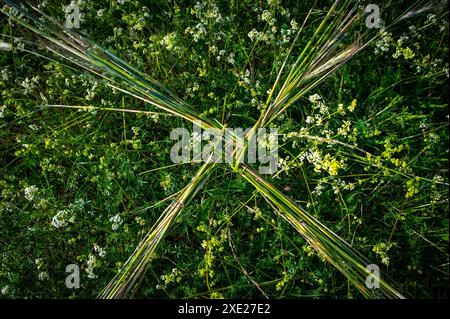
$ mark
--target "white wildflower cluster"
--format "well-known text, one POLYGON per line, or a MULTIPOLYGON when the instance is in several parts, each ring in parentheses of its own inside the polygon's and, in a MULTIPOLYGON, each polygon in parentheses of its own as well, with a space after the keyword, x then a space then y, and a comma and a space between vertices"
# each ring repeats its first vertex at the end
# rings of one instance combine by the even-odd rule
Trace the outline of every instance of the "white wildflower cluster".
POLYGON ((159 285, 156 286, 156 289, 162 289, 166 287, 167 287, 168 284, 173 283, 180 283, 181 281, 181 272, 177 269, 175 268, 171 270, 171 271, 169 274, 161 275, 161 277, 160 277, 163 284, 163 286, 159 285))
POLYGON ((31 79, 27 77, 21 82, 21 86, 25 89, 24 92, 26 94, 31 94, 35 90, 40 79, 39 75, 32 77, 31 79))
POLYGON ((6 42, 4 42, 0 40, 0 50, 6 51, 10 51, 12 48, 11 44, 6 42))
POLYGON ((248 37, 249 37, 251 41, 263 41, 269 44, 271 43, 271 41, 275 39, 274 35, 269 32, 264 32, 262 31, 260 32, 255 29, 253 29, 248 33, 248 37))
POLYGON ((89 101, 93 99, 96 95, 96 90, 98 86, 98 82, 93 82, 92 86, 86 90, 87 93, 85 97, 85 99, 89 101))
MULTIPOLYGON (((443 63, 442 59, 438 59, 432 60, 430 55, 425 55, 420 52, 420 44, 416 40, 421 39, 423 35, 419 31, 423 29, 412 25, 408 27, 408 33, 401 35, 397 40, 393 40, 392 33, 386 32, 382 27, 380 30, 380 39, 376 42, 375 53, 381 55, 388 52, 392 49, 393 51, 392 56, 395 60, 401 58, 410 63, 409 66, 414 70, 416 74, 420 73, 429 76, 431 76, 437 73, 444 73, 448 78, 448 63, 443 63)), ((435 14, 429 14, 427 17, 427 26, 434 25, 440 26, 439 27, 440 32, 444 32, 448 26, 448 22, 445 20, 439 20, 435 14)))
POLYGON ((175 31, 164 36, 160 42, 160 44, 164 46, 167 50, 172 50, 174 47, 176 38, 176 34, 175 31))
POLYGON ((333 176, 338 174, 339 169, 343 168, 346 162, 342 159, 338 160, 329 154, 325 154, 325 157, 321 154, 320 150, 316 149, 310 149, 303 152, 299 157, 299 161, 302 162, 306 159, 310 163, 314 165, 314 171, 318 172, 325 171, 329 173, 329 174, 333 176))
POLYGON ((265 9, 255 6, 253 10, 258 13, 258 20, 267 23, 266 28, 265 26, 266 31, 258 31, 257 29, 253 29, 247 34, 251 41, 262 41, 268 44, 272 44, 281 45, 290 43, 292 39, 299 27, 297 23, 293 18, 290 23, 290 27, 284 27, 284 26, 279 29, 277 25, 277 19, 275 16, 275 12, 283 17, 290 18, 290 14, 289 10, 284 8, 280 5, 281 1, 274 0, 268 2, 270 10, 265 9))
POLYGON ((321 178, 317 184, 312 193, 313 194, 318 197, 319 196, 321 196, 323 191, 325 188, 324 184, 321 178))
POLYGON ((198 23, 195 27, 188 27, 185 29, 185 33, 192 36, 194 41, 194 42, 198 42, 199 40, 204 38, 204 37, 207 33, 206 27, 202 23, 198 23))
POLYGON ((390 44, 393 42, 392 33, 388 32, 383 28, 381 28, 379 32, 380 34, 380 39, 376 42, 375 46, 376 46, 375 50, 375 54, 381 54, 385 53, 389 51, 390 44))
POLYGON ((112 224, 112 230, 116 231, 119 227, 123 222, 123 221, 119 214, 116 214, 116 215, 110 218, 109 220, 112 224))
MULTIPOLYGON (((216 60, 219 61, 223 59, 227 62, 232 65, 234 65, 235 61, 235 55, 233 52, 227 53, 227 51, 225 50, 220 50, 218 53, 217 57, 216 55, 216 60)), ((216 53, 217 52, 217 48, 215 46, 213 51, 213 48, 211 51, 212 53, 216 53)))
POLYGON ((200 87, 198 83, 197 82, 193 82, 191 85, 186 88, 186 95, 191 96, 189 97, 194 97, 196 92, 198 91, 200 87))
POLYGON ((339 178, 333 177, 333 179, 331 182, 332 188, 334 192, 334 194, 338 194, 342 191, 340 190, 353 190, 355 186, 354 183, 347 183, 341 179, 339 178))
MULTIPOLYGON (((190 11, 191 15, 193 15, 199 22, 193 27, 188 27, 185 29, 185 33, 191 35, 196 43, 207 35, 209 26, 222 23, 224 19, 221 13, 217 4, 213 1, 209 1, 207 2, 197 2, 194 7, 190 11)), ((219 38, 226 35, 222 32, 217 32, 219 38)))
POLYGON ((317 184, 312 193, 316 196, 318 197, 322 195, 325 190, 327 189, 326 185, 331 185, 331 189, 332 189, 335 195, 340 193, 342 189, 343 190, 347 190, 351 191, 355 188, 355 184, 350 182, 347 183, 343 180, 335 176, 330 176, 319 179, 317 184))
POLYGON ((88 259, 86 263, 87 266, 86 271, 88 275, 88 278, 93 279, 97 278, 97 276, 94 272, 94 270, 97 265, 97 259, 95 255, 90 253, 88 257, 88 259))
POLYGON ((315 93, 315 94, 309 96, 309 98, 308 98, 311 103, 317 103, 320 99, 321 101, 321 96, 319 94, 315 93))
POLYGON ((49 276, 47 272, 43 270, 44 268, 44 261, 42 258, 38 258, 35 260, 35 264, 38 270, 40 271, 38 275, 38 279, 41 281, 48 280, 49 278, 49 276))
POLYGON ((59 210, 56 215, 53 216, 52 221, 52 225, 56 228, 62 228, 68 225, 69 221, 71 223, 73 223, 75 219, 75 215, 71 212, 67 210, 59 210))
POLYGON ((97 253, 100 258, 104 258, 106 255, 106 250, 100 246, 96 243, 95 242, 93 246, 95 253, 97 253))
POLYGON ((8 285, 4 285, 6 286, 2 287, 1 292, 2 295, 8 295, 10 293, 11 289, 12 288, 8 285))
POLYGON ((0 118, 4 118, 5 114, 4 116, 4 113, 6 109, 6 105, 2 105, 1 107, 0 105, 0 118))
POLYGON ((270 24, 268 25, 272 25, 275 24, 276 20, 276 18, 272 16, 271 12, 267 10, 264 10, 259 18, 261 21, 265 21, 266 22, 270 24))
POLYGON ((208 24, 208 22, 212 20, 216 23, 219 23, 223 21, 223 17, 221 13, 220 12, 218 5, 213 1, 207 1, 203 2, 197 2, 195 6, 190 10, 191 15, 192 15, 199 19, 202 23, 207 24, 208 24))
POLYGON ((260 34, 256 29, 252 29, 248 34, 248 38, 249 37, 251 41, 260 40, 260 34))
POLYGON ((267 1, 269 6, 277 7, 278 6, 281 4, 281 0, 269 0, 267 1))
POLYGON ((38 125, 34 124, 31 124, 27 126, 33 131, 37 131, 42 128, 38 125))
POLYGON ((177 43, 177 34, 176 32, 172 32, 168 34, 167 34, 160 40, 160 44, 167 50, 177 54, 181 54, 184 52, 182 47, 176 45, 177 43))
POLYGON ((232 51, 228 56, 226 60, 229 64, 234 65, 235 61, 234 56, 235 58, 235 55, 232 51))
POLYGON ((71 212, 76 213, 82 212, 86 203, 84 199, 80 198, 77 198, 73 203, 69 204, 69 208, 71 212))
POLYGON ((2 70, 0 72, 0 81, 4 81, 5 82, 9 80, 12 76, 12 74, 8 67, 4 67, 6 68, 2 68, 2 70))
POLYGON ((236 75, 239 79, 238 81, 238 85, 241 86, 245 87, 250 85, 251 80, 250 79, 251 73, 249 69, 246 69, 245 72, 237 72, 236 75))
POLYGON ((49 278, 49 276, 47 272, 43 271, 44 272, 40 272, 38 276, 38 279, 41 281, 48 280, 49 278))
POLYGON ((435 24, 437 21, 437 16, 434 14, 428 14, 427 17, 427 21, 432 24, 435 24))
POLYGON ((27 200, 31 202, 32 201, 34 200, 35 196, 37 193, 39 189, 36 186, 32 185, 33 186, 26 187, 24 190, 24 195, 27 200))
POLYGON ((322 99, 321 96, 316 93, 316 94, 309 96, 309 99, 312 104, 312 106, 314 110, 318 110, 321 115, 324 115, 329 113, 328 107, 325 104, 321 99, 322 99))
MULTIPOLYGON (((289 171, 294 168, 294 166, 292 162, 291 163, 290 158, 291 157, 287 156, 284 158, 281 157, 277 158, 278 167, 279 167, 281 171, 286 172, 284 173, 289 174, 289 171)), ((300 166, 299 164, 298 166, 300 166)), ((300 163, 301 165, 301 162, 300 163)))

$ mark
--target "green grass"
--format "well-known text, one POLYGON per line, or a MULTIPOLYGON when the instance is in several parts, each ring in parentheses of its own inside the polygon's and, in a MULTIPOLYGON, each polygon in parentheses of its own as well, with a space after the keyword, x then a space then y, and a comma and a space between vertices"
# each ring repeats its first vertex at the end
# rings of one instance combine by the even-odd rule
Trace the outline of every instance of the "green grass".
MULTIPOLYGON (((447 15, 437 7, 420 13, 424 3, 386 1, 381 7, 388 34, 365 28, 362 7, 353 7, 352 1, 338 1, 334 4, 285 2, 255 3, 250 1, 192 4, 83 1, 82 36, 62 28, 52 20, 31 18, 42 13, 19 17, 1 15, 2 37, 14 49, 0 52, 2 66, 1 169, 0 224, 0 285, 3 297, 121 297, 296 298, 443 298, 448 296, 448 72, 447 15), (173 164, 168 154, 174 142, 167 137, 174 127, 190 128, 193 120, 220 133, 225 127, 253 127, 247 139, 262 125, 279 129, 279 171, 271 176, 260 176, 255 169, 245 164, 227 165, 173 164), (81 288, 73 291, 65 287, 65 266, 74 263, 82 267, 81 288), (367 264, 376 263, 381 269, 380 289, 370 290, 365 285, 367 264), (64 216, 63 227, 55 227, 55 215, 64 216), (260 40, 249 32, 254 29, 259 31, 260 40), (26 44, 22 50, 16 39, 26 44)), ((60 4, 51 2, 41 9, 58 21, 65 21, 60 4)))

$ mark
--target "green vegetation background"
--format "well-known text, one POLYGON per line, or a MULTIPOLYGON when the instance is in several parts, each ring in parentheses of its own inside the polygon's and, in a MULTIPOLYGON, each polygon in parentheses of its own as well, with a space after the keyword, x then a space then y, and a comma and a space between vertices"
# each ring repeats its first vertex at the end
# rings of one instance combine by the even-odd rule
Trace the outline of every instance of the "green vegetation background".
MULTIPOLYGON (((147 105, 108 88, 93 77, 54 58, 48 52, 33 50, 54 60, 39 57, 25 50, 33 45, 33 37, 1 16, 2 41, 13 44, 14 50, 0 52, 0 298, 47 297, 95 298, 125 261, 168 203, 160 201, 186 186, 199 164, 172 165, 169 154, 173 142, 169 138, 170 129, 183 126, 191 130, 189 123, 173 117, 50 107, 46 105, 86 106, 151 110, 147 105), (65 287, 65 267, 74 263, 81 266, 81 289, 71 290, 65 287)), ((302 99, 272 126, 279 129, 281 173, 271 181, 376 264, 410 297, 418 298, 448 298, 448 13, 433 12, 412 18, 368 47, 314 91, 318 96, 302 99), (370 158, 352 148, 298 136, 306 132, 311 136, 330 137, 374 154, 370 158)), ((83 1, 79 2, 83 15, 80 32, 111 50, 156 79, 209 118, 228 123, 229 127, 250 127, 257 118, 296 31, 312 5, 312 1, 83 1)), ((342 275, 315 253, 306 243, 255 191, 225 165, 214 173, 167 234, 138 291, 137 298, 234 298, 262 298, 356 298, 361 297, 342 275)), ((383 20, 389 22, 408 8, 408 1, 383 1, 380 5, 383 20)), ((47 0, 42 7, 64 22, 63 3, 47 0)), ((320 21, 330 4, 318 2, 312 14, 312 23, 320 21)), ((313 29, 309 28, 294 48, 299 51, 313 29)))

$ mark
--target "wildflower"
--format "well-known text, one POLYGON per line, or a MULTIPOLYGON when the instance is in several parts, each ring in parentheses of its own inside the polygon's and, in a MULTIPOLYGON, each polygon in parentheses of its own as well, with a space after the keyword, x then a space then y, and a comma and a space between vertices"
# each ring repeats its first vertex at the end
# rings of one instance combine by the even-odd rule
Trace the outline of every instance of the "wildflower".
POLYGON ((109 220, 112 224, 112 230, 117 230, 122 223, 123 221, 119 214, 117 214, 109 219, 109 220))
POLYGON ((309 101, 313 103, 315 103, 321 99, 321 96, 316 93, 313 95, 309 96, 309 101))
POLYGON ((36 89, 38 81, 40 80, 40 76, 36 76, 32 78, 31 79, 27 77, 22 81, 21 86, 25 89, 24 93, 26 94, 30 94, 31 93, 36 89))
POLYGON ((297 21, 296 23, 295 19, 292 19, 290 23, 292 30, 294 30, 294 31, 298 30, 299 27, 297 21))
POLYGON ((429 21, 432 25, 433 24, 437 22, 437 18, 435 14, 428 14, 427 17, 428 23, 429 21))
POLYGON ((164 46, 167 50, 172 50, 174 47, 176 38, 176 34, 175 31, 164 36, 162 40, 161 39, 160 44, 164 46))
POLYGON ((227 59, 227 62, 231 64, 232 65, 234 65, 235 62, 234 57, 234 53, 230 53, 227 59))
POLYGON ((281 0, 268 0, 268 5, 271 6, 277 7, 278 6, 281 4, 281 0))
POLYGON ((33 186, 27 187, 24 190, 24 195, 27 200, 31 202, 34 198, 37 192, 38 192, 38 188, 36 186, 32 185, 33 186))
POLYGON ((44 260, 41 258, 37 258, 36 260, 35 258, 35 263, 37 267, 38 270, 41 270, 43 268, 44 264, 44 260))
POLYGON ((248 38, 249 37, 251 41, 258 40, 259 38, 259 32, 255 29, 251 30, 248 34, 248 38))
POLYGON ((11 290, 10 286, 7 285, 5 286, 1 289, 1 293, 2 295, 6 295, 9 294, 10 290, 11 290))
POLYGON ((56 228, 61 228, 67 226, 68 222, 73 222, 75 217, 75 216, 71 214, 72 213, 66 210, 60 210, 62 211, 58 211, 56 215, 52 217, 52 225, 56 228))
POLYGON ((88 278, 93 279, 97 278, 97 276, 94 272, 94 268, 96 267, 97 260, 94 254, 89 254, 86 271, 88 274, 88 278))
POLYGON ((388 255, 388 251, 394 246, 397 244, 391 242, 387 243, 381 242, 374 246, 373 249, 374 252, 381 257, 381 260, 383 264, 388 265, 390 260, 388 255))
POLYGON ((135 218, 135 219, 138 224, 142 226, 145 225, 145 221, 142 217, 138 216, 135 218))
POLYGON ((0 80, 3 81, 7 81, 11 78, 12 74, 10 70, 6 67, 7 68, 3 68, 0 72, 0 80))
POLYGON ((0 42, 0 50, 9 51, 12 49, 12 46, 8 43, 1 41, 0 42))
POLYGON ((380 39, 376 42, 375 54, 379 54, 380 53, 389 51, 390 42, 391 44, 392 42, 392 34, 388 32, 385 31, 384 28, 381 28, 380 31, 380 35, 381 35, 380 39))
POLYGON ((49 276, 47 272, 43 271, 44 272, 40 272, 38 276, 38 279, 41 281, 48 280, 49 278, 49 276))
POLYGON ((69 209, 73 212, 79 212, 83 211, 85 203, 85 201, 81 198, 77 199, 73 202, 74 203, 69 204, 69 209))
POLYGON ((100 256, 98 257, 104 258, 106 255, 106 250, 105 252, 104 248, 100 247, 98 244, 94 243, 94 251, 100 256))
POLYGON ((315 118, 311 116, 307 116, 306 120, 304 121, 309 124, 313 124, 315 122, 315 118))
POLYGON ((272 17, 271 13, 267 10, 264 10, 262 14, 261 15, 261 20, 263 21, 270 22, 272 17))

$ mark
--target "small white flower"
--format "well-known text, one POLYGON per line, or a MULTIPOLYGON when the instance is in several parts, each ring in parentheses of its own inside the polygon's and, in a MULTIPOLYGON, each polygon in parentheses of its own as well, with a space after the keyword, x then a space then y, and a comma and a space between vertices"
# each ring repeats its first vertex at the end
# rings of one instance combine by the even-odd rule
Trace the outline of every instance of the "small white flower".
POLYGON ((37 192, 38 192, 38 188, 35 186, 33 185, 24 189, 24 195, 27 200, 31 202, 34 198, 37 192))
POLYGON ((306 120, 305 121, 306 123, 311 124, 315 122, 315 118, 311 116, 307 116, 306 120))
POLYGON ((3 295, 7 295, 10 291, 11 290, 10 286, 7 285, 5 286, 1 289, 1 294, 3 295))
POLYGON ((95 243, 94 246, 94 251, 100 256, 98 257, 104 258, 106 255, 106 251, 101 247, 95 243))
POLYGON ((44 281, 44 280, 48 280, 49 278, 49 276, 47 272, 40 272, 38 276, 39 280, 44 281))
POLYGON ((119 214, 117 214, 109 219, 109 220, 112 224, 112 230, 117 230, 122 223, 123 221, 119 214))
POLYGON ((271 14, 268 10, 264 10, 261 16, 261 20, 264 21, 269 22, 271 20, 272 16, 271 14))
POLYGON ((0 42, 0 50, 9 51, 12 49, 12 46, 8 43, 1 41, 0 42))
POLYGON ((94 269, 96 266, 97 259, 96 259, 95 255, 91 254, 89 254, 86 271, 88 274, 88 278, 93 279, 97 278, 97 276, 94 272, 94 269))
POLYGON ((290 23, 291 25, 292 30, 298 30, 299 26, 298 28, 298 23, 294 20, 296 19, 292 19, 290 23))
POLYGON ((57 228, 61 228, 67 226, 68 223, 74 221, 75 216, 70 213, 69 211, 65 210, 60 210, 62 211, 58 211, 56 215, 52 217, 52 225, 57 228))
POLYGON ((249 37, 251 41, 257 40, 259 37, 259 32, 255 29, 251 30, 248 34, 248 38, 249 37))
POLYGON ((309 101, 313 103, 314 103, 320 100, 321 98, 321 96, 316 93, 316 94, 309 96, 309 101))

